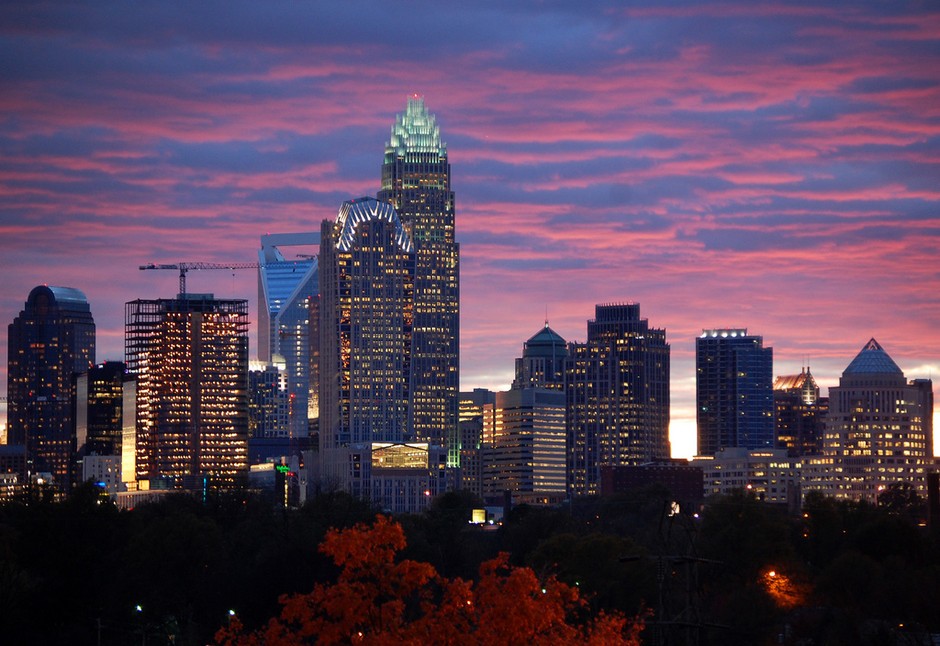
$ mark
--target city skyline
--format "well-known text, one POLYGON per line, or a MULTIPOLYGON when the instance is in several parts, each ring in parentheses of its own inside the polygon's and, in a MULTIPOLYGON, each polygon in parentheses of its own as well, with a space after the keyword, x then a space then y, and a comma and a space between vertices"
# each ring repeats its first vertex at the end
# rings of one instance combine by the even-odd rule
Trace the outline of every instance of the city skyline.
MULTIPOLYGON (((405 13, 379 2, 356 8, 280 5, 137 6, 133 12, 105 2, 93 7, 6 5, 0 11, 4 48, 13 64, 0 73, 5 89, 0 101, 0 320, 9 325, 37 284, 75 287, 86 294, 97 325, 97 361, 123 360, 123 303, 135 299, 174 298, 177 278, 173 272, 139 272, 145 262, 251 262, 262 234, 315 231, 348 200, 380 190, 376 169, 393 120, 411 93, 423 96, 448 145, 461 257, 461 388, 509 388, 519 345, 547 319, 569 341, 585 341, 584 324, 598 303, 639 303, 672 347, 672 442, 674 455, 687 456, 695 438, 695 338, 707 327, 746 327, 774 348, 774 375, 796 374, 807 364, 825 393, 868 339, 877 338, 911 380, 940 374, 940 189, 940 11, 929 5, 866 3, 725 3, 712 7, 678 1, 667 6, 481 4, 454 10, 428 3, 405 13)), ((190 272, 190 291, 250 300, 252 357, 257 356, 257 273, 190 272)), ((0 384, 6 384, 6 342, 0 344, 0 384)))

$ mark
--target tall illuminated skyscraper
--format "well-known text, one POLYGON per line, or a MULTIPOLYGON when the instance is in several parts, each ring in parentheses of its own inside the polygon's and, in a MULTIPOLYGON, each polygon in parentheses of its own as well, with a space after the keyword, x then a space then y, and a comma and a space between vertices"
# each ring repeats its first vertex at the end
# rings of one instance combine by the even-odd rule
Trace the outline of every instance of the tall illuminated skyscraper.
POLYGON ((599 492, 601 466, 637 465, 670 457, 668 434, 670 410, 669 390, 670 348, 665 339, 665 329, 650 328, 647 319, 641 319, 639 304, 596 305, 595 319, 587 321, 587 343, 571 343, 565 369, 566 416, 568 463, 568 490, 571 495, 595 494, 599 492))
POLYGON ((399 443, 415 441, 410 418, 414 281, 414 250, 410 238, 393 206, 370 197, 344 202, 335 222, 323 221, 320 263, 320 451, 322 476, 329 486, 338 485, 358 496, 368 496, 368 473, 365 465, 355 463, 356 459, 369 461, 370 447, 375 443, 399 443))
POLYGON ((824 493, 841 498, 859 499, 876 502, 877 496, 884 487, 899 482, 908 482, 914 485, 921 495, 926 496, 926 472, 933 457, 932 419, 934 402, 931 379, 919 379, 908 382, 900 368, 875 339, 870 339, 843 372, 838 387, 829 388, 829 411, 823 439, 823 457, 830 474, 830 481, 824 493))
POLYGON ((52 473, 58 490, 69 491, 73 479, 73 460, 75 449, 75 376, 88 370, 95 360, 95 326, 87 299, 81 291, 67 287, 38 286, 31 291, 23 309, 8 327, 8 443, 26 446, 27 469, 32 474, 44 472, 52 473))
POLYGON ((459 246, 455 239, 454 195, 450 185, 450 165, 435 117, 429 114, 422 97, 413 96, 408 99, 406 111, 398 115, 385 150, 381 188, 377 199, 394 205, 403 228, 414 246, 415 262, 413 341, 411 352, 411 415, 414 434, 419 439, 446 447, 449 465, 456 466, 459 460, 459 443, 457 437, 459 389, 459 246))
POLYGON ((175 488, 203 487, 206 480, 213 489, 229 489, 242 485, 248 476, 248 309, 246 300, 219 300, 208 294, 186 293, 174 299, 136 300, 125 304, 125 354, 128 370, 137 377, 137 423, 136 444, 138 480, 166 479, 175 488))
POLYGON ((723 448, 770 449, 775 447, 773 380, 773 348, 764 348, 762 337, 748 334, 746 329, 707 329, 696 340, 696 389, 698 444, 698 455, 714 455, 723 448))
POLYGON ((821 452, 822 431, 828 408, 828 397, 821 397, 819 387, 807 366, 797 375, 789 375, 779 376, 774 380, 773 391, 775 414, 775 432, 777 448, 787 449, 790 456, 816 455, 821 452))
POLYGON ((494 403, 484 405, 482 458, 483 466, 483 493, 491 499, 500 497, 508 490, 517 502, 540 504, 559 502, 566 495, 566 403, 564 390, 564 360, 567 355, 567 344, 547 323, 523 345, 523 357, 516 359, 516 377, 510 390, 496 393, 494 403))
POLYGON ((292 437, 306 437, 309 432, 309 420, 316 420, 319 414, 316 382, 311 383, 310 357, 311 311, 315 312, 318 295, 318 262, 316 256, 308 254, 299 258, 289 259, 282 254, 281 247, 317 247, 320 241, 320 233, 293 233, 289 234, 271 234, 262 236, 259 252, 258 358, 267 364, 283 362, 287 377, 287 389, 289 401, 289 429, 292 437))

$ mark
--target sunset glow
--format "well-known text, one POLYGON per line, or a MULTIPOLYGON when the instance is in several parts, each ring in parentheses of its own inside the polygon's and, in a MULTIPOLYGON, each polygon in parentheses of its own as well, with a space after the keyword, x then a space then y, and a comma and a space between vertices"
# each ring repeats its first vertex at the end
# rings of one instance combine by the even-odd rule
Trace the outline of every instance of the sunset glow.
MULTIPOLYGON (((33 287, 42 283, 75 287, 87 294, 97 326, 97 361, 124 359, 123 303, 176 295, 177 274, 137 270, 146 263, 251 263, 264 233, 315 231, 349 199, 377 193, 385 141, 410 95, 423 96, 447 146, 456 200, 457 239, 461 246, 461 389, 507 387, 523 344, 545 321, 567 340, 583 340, 596 303, 639 302, 651 326, 665 328, 672 351, 672 454, 685 457, 695 453, 694 341, 704 328, 745 327, 774 349, 774 374, 794 374, 807 364, 825 393, 868 339, 875 337, 910 379, 940 376, 940 9, 931 3, 836 2, 702 3, 681 0, 647 7, 616 3, 476 3, 462 7, 420 1, 405 13, 396 3, 247 3, 65 4, 5 3, 0 10, 4 65, 0 74, 0 322, 11 323, 33 287)), ((251 270, 193 272, 190 290, 249 300, 250 319, 257 321, 257 275, 251 270)), ((5 395, 7 345, 0 343, 0 387, 5 395)))

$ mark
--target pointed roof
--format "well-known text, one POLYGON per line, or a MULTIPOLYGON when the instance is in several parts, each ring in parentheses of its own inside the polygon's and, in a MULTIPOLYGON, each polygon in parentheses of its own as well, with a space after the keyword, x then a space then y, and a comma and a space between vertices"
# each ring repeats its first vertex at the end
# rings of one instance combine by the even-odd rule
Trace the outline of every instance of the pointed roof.
POLYGON ((424 102, 424 98, 418 95, 413 95, 408 98, 406 111, 397 115, 395 124, 391 127, 391 134, 385 150, 385 163, 391 162, 397 157, 404 157, 409 153, 433 153, 443 157, 447 156, 446 144, 442 142, 439 128, 434 115, 429 113, 424 102))
POLYGON ((555 331, 550 328, 548 323, 546 320, 544 327, 529 339, 526 343, 527 347, 535 346, 558 345, 566 345, 566 341, 559 335, 555 331))
POLYGON ((872 338, 861 350, 845 370, 843 376, 866 374, 894 375, 903 378, 903 372, 876 340, 872 338))

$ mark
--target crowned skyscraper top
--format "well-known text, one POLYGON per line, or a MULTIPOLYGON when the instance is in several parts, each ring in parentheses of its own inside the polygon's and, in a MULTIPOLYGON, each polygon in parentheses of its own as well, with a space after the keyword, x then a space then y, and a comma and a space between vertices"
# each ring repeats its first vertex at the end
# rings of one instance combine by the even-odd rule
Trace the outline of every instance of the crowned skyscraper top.
POLYGON ((449 464, 456 465, 459 449, 457 440, 459 353, 459 246, 455 240, 454 195, 450 188, 450 169, 446 149, 434 116, 428 113, 422 97, 413 96, 408 99, 406 111, 396 117, 386 149, 382 171, 382 188, 377 198, 394 206, 414 247, 415 263, 413 344, 411 358, 411 418, 414 438, 447 447, 449 464))

